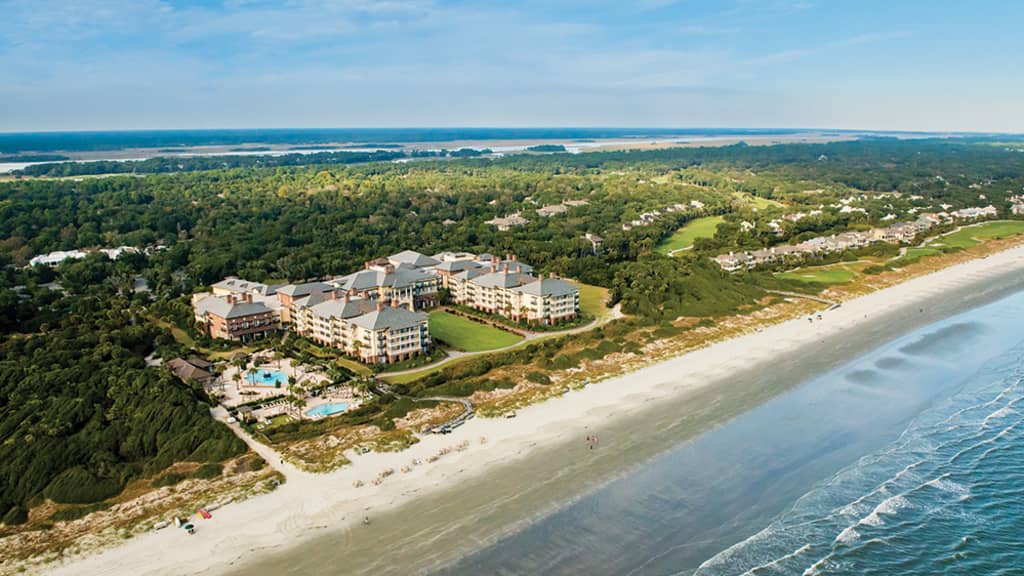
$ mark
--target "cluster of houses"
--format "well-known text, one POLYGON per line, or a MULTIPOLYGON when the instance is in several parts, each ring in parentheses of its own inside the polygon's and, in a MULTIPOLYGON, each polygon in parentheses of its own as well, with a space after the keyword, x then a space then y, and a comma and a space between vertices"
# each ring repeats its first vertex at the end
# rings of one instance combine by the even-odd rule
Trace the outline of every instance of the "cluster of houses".
POLYGON ((628 231, 636 227, 649 225, 651 224, 666 213, 684 212, 690 209, 700 211, 704 209, 705 204, 698 200, 691 200, 689 205, 678 203, 669 206, 661 210, 657 210, 643 213, 637 218, 621 225, 622 231, 628 231))
POLYGON ((1024 196, 1019 195, 1015 195, 1008 198, 1011 203, 1011 213, 1015 215, 1024 215, 1024 196))
POLYGON ((116 260, 122 255, 128 253, 140 253, 139 249, 129 246, 122 246, 114 248, 108 249, 105 248, 94 251, 78 250, 78 249, 67 251, 56 251, 33 257, 29 262, 29 266, 34 266, 39 265, 49 267, 55 267, 68 260, 78 260, 83 259, 90 254, 96 252, 101 253, 111 260, 116 260))
POLYGON ((921 214, 914 222, 899 222, 886 227, 876 228, 866 231, 851 231, 825 237, 818 237, 793 245, 782 245, 754 251, 734 252, 717 256, 713 259, 723 270, 731 272, 765 266, 797 264, 810 257, 864 247, 874 242, 886 242, 896 244, 910 242, 919 234, 937 225, 954 221, 974 220, 997 216, 997 210, 992 205, 978 208, 967 208, 949 213, 945 212, 921 214))
MULTIPOLYGON (((538 216, 545 218, 567 214, 569 208, 584 206, 590 203, 586 200, 568 200, 555 204, 545 205, 534 210, 538 216)), ((522 212, 518 211, 502 217, 496 217, 484 223, 495 227, 500 231, 507 231, 515 227, 525 226, 530 223, 530 220, 522 216, 522 212)), ((526 201, 536 204, 532 197, 528 197, 526 201)))
POLYGON ((267 336, 283 328, 340 350, 366 363, 390 363, 426 353, 432 345, 427 316, 422 310, 439 304, 441 289, 447 290, 453 303, 520 321, 541 324, 554 324, 574 319, 579 313, 579 292, 576 286, 552 275, 546 278, 533 275, 533 268, 510 254, 502 258, 488 254, 477 255, 465 252, 445 252, 431 257, 412 251, 404 251, 391 256, 367 262, 363 270, 328 280, 298 284, 268 285, 230 277, 213 285, 210 292, 193 295, 192 302, 195 320, 214 338, 244 341, 267 336))

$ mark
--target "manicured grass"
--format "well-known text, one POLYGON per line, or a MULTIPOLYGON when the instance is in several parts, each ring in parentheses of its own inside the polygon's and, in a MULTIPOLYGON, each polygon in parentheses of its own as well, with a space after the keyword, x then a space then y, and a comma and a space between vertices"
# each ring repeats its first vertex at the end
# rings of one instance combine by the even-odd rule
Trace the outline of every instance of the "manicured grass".
POLYGON ((896 267, 900 267, 912 264, 923 258, 943 254, 941 249, 929 247, 915 247, 908 249, 905 255, 890 262, 890 265, 896 267))
POLYGON ((1024 233, 1024 221, 992 221, 975 226, 967 227, 954 233, 940 237, 932 241, 928 246, 956 248, 967 248, 978 244, 978 240, 999 239, 1024 233))
POLYGON ((733 196, 739 200, 743 201, 758 209, 764 209, 774 207, 780 207, 784 205, 779 202, 759 197, 748 193, 740 192, 734 192, 733 196))
POLYGON ((710 217, 699 218, 691 221, 681 228, 676 231, 673 235, 659 243, 656 249, 659 253, 666 254, 672 251, 691 247, 697 238, 705 237, 709 238, 714 236, 718 224, 724 221, 723 216, 708 216, 710 217))
POLYGON ((519 335, 449 313, 444 311, 436 311, 429 314, 429 329, 432 337, 456 349, 468 352, 486 351, 513 345, 523 339, 519 335))
POLYGON ((586 316, 601 319, 611 310, 604 305, 608 295, 608 289, 602 287, 576 282, 572 282, 580 289, 580 308, 582 313, 586 316))
POLYGON ((360 376, 370 376, 373 372, 367 365, 345 358, 339 358, 334 359, 335 363, 355 373, 360 376))
POLYGON ((834 267, 832 268, 811 268, 776 274, 776 277, 791 280, 806 282, 816 282, 824 284, 843 284, 852 281, 855 277, 855 273, 844 267, 834 267))

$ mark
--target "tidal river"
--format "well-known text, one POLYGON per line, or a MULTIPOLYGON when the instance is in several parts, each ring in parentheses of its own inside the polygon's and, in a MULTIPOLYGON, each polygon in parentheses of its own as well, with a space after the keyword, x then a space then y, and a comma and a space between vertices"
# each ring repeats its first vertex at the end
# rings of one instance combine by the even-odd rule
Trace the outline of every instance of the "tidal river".
POLYGON ((1013 574, 1024 568, 1024 293, 1019 293, 923 327, 825 372, 712 430, 663 453, 552 514, 440 570, 438 574, 653 575, 810 575, 1013 574))

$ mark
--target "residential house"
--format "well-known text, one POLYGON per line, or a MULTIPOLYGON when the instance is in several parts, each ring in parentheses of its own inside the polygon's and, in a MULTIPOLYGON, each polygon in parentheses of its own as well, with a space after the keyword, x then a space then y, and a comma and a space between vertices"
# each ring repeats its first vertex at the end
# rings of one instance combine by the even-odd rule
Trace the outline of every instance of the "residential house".
POLYGON ((531 221, 521 216, 520 212, 515 212, 515 213, 501 217, 497 217, 484 223, 486 224, 494 226, 500 231, 507 231, 514 227, 526 226, 531 221))
POLYGON ((984 207, 977 207, 967 208, 955 211, 951 214, 954 219, 963 220, 974 220, 986 217, 995 217, 998 213, 996 208, 991 205, 984 207))
POLYGON ((193 358, 187 359, 177 358, 167 362, 165 365, 176 377, 185 382, 196 382, 205 386, 213 381, 214 375, 211 369, 213 365, 209 362, 200 358, 193 358))
POLYGON ((547 217, 564 214, 567 212, 566 206, 562 204, 556 204, 552 205, 546 205, 536 210, 537 214, 543 217, 547 217))

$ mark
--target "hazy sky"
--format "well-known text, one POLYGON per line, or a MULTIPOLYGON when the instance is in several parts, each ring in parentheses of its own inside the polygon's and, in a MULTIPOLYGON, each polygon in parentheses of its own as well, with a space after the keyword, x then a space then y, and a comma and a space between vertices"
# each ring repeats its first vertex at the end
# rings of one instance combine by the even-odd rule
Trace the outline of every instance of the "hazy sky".
POLYGON ((94 129, 265 127, 517 126, 800 127, 933 130, 1024 131, 1024 1, 802 0, 527 0, 523 2, 418 0, 0 0, 0 131, 94 129))

